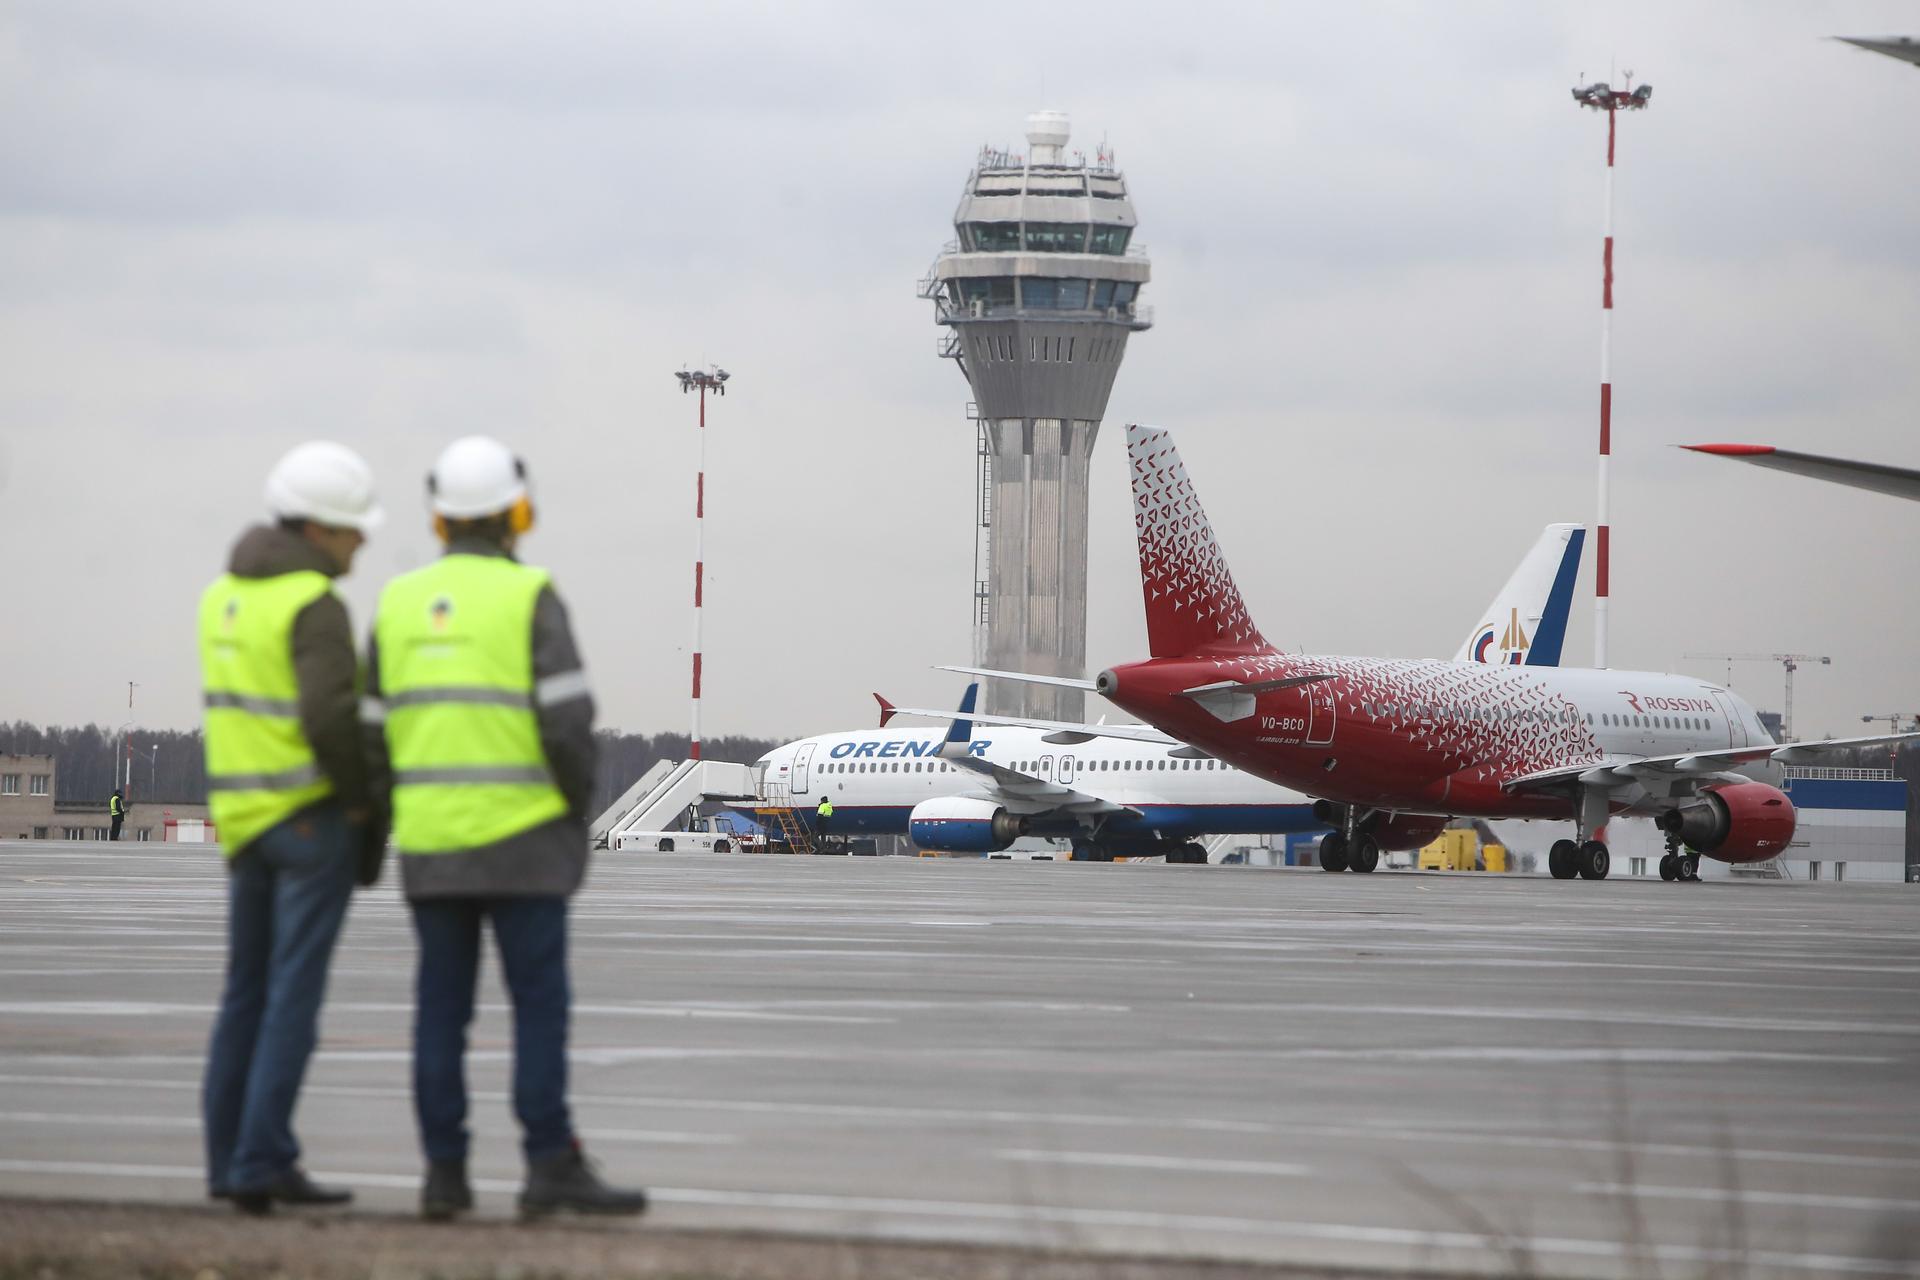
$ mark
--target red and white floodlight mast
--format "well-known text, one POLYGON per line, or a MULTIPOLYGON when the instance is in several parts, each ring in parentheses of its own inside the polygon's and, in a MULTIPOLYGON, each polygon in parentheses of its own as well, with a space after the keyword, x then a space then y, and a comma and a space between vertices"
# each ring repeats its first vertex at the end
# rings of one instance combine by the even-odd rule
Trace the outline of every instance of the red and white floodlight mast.
POLYGON ((691 727, 689 759, 701 760, 702 629, 704 558, 704 478, 706 451, 705 420, 705 399, 709 389, 722 396, 730 373, 716 366, 708 371, 680 371, 676 374, 683 392, 697 390, 699 394, 699 458, 696 482, 695 520, 696 524, 693 606, 693 644, 691 674, 691 727))
POLYGON ((1616 121, 1619 111, 1644 109, 1650 100, 1651 87, 1648 83, 1629 90, 1615 90, 1608 81, 1572 89, 1572 96, 1578 105, 1605 112, 1608 126, 1604 206, 1603 279, 1601 333, 1599 450, 1598 454, 1595 629, 1593 666, 1600 668, 1608 667, 1607 645, 1610 572, 1609 468, 1611 449, 1611 398, 1610 350, 1614 271, 1613 181, 1616 147, 1616 121))

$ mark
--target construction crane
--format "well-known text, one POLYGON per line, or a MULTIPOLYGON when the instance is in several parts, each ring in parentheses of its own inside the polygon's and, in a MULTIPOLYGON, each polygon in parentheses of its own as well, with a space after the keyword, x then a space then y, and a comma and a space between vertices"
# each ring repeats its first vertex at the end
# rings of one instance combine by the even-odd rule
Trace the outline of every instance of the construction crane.
POLYGON ((1906 732, 1920 732, 1920 715, 1904 713, 1863 714, 1861 722, 1870 724, 1882 721, 1887 722, 1890 734, 1898 734, 1906 732))
POLYGON ((1720 660, 1727 664, 1727 686, 1732 686, 1732 663, 1744 661, 1775 662, 1783 665, 1785 673, 1784 705, 1781 724, 1782 738, 1790 742, 1795 740, 1792 729, 1794 673, 1803 662, 1831 666, 1831 657, 1805 654, 1719 653, 1688 652, 1684 656, 1688 658, 1720 660))

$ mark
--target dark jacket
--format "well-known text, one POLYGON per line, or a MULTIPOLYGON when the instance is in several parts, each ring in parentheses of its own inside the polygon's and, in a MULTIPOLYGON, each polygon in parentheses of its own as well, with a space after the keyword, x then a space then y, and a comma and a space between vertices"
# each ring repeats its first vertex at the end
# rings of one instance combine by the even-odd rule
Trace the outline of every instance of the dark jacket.
MULTIPOLYGON (((583 685, 556 701, 535 700, 536 722, 548 768, 570 811, 567 815, 489 845, 451 853, 401 854, 403 885, 408 898, 527 896, 567 896, 582 883, 588 860, 588 820, 597 767, 597 744, 593 735, 594 701, 583 685)), ((532 676, 536 685, 550 677, 574 674, 584 670, 564 606, 550 584, 537 597, 532 624, 532 676)), ((374 796, 390 812, 392 781, 390 758, 383 727, 369 723, 364 734, 374 796)), ((377 700, 381 695, 377 625, 368 645, 368 696, 377 700)), ((503 548, 482 541, 462 540, 450 544, 446 553, 511 557, 503 548)))
MULTIPOLYGON (((367 810, 370 796, 360 737, 356 659, 348 614, 344 603, 330 591, 305 607, 295 618, 292 631, 293 659, 298 686, 301 726, 323 774, 332 782, 337 800, 347 811, 367 810)), ((311 570, 336 578, 340 570, 317 548, 289 530, 265 525, 249 528, 234 545, 228 571, 239 578, 258 579, 311 570)))

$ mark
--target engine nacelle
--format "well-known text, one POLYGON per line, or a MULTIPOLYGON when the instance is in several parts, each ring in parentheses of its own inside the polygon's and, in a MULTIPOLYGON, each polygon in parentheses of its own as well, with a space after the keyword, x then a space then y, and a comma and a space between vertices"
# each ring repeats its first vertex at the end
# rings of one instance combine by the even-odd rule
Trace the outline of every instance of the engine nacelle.
POLYGON ((1713 785, 1702 789, 1693 800, 1659 814, 1658 825, 1663 832, 1677 836, 1687 848, 1733 864, 1773 857, 1786 848, 1796 828, 1796 810, 1787 796, 1776 788, 1761 782, 1713 785))
POLYGON ((1003 808, 987 801, 963 797, 941 797, 927 800, 915 806, 909 818, 908 831, 911 839, 919 848, 945 852, 995 852, 1005 849, 1029 830, 1028 818, 1010 814, 1003 808))
POLYGON ((1431 843, 1446 829, 1448 818, 1400 814, 1378 822, 1367 829, 1383 851, 1404 851, 1422 848, 1431 843))

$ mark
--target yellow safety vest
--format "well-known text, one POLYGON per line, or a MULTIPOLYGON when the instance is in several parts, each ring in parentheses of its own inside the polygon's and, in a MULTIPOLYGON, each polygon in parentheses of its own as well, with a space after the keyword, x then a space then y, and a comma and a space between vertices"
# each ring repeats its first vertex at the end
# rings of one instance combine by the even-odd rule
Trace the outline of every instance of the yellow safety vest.
POLYGON ((233 857, 273 826, 333 793, 332 783, 322 774, 299 719, 299 690, 292 650, 292 628, 300 612, 333 589, 327 575, 314 571, 299 571, 257 580, 225 574, 202 593, 198 622, 205 714, 204 744, 211 816, 226 856, 233 857))
POLYGON ((534 609, 549 575, 502 557, 452 554, 391 582, 383 592, 375 628, 386 737, 394 773, 393 834, 395 845, 406 854, 448 853, 489 845, 567 814, 567 805, 548 768, 535 714, 532 635, 534 609))
POLYGON ((834 809, 831 800, 823 799, 817 808, 817 812, 820 817, 829 818, 833 815, 834 809))
POLYGON ((110 816, 123 816, 122 802, 118 795, 110 795, 110 816))

